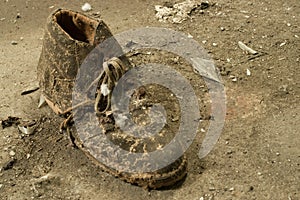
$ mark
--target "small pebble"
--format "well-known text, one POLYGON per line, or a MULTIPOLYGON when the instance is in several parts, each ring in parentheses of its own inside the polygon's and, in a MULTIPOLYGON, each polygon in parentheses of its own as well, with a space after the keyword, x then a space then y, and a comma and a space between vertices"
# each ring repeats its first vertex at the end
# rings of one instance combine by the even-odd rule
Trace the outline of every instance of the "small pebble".
POLYGON ((0 190, 3 186, 3 184, 0 184, 0 190))
POLYGON ((188 37, 187 35, 188 38, 193 38, 193 36, 192 35, 188 33, 188 37))
POLYGON ((86 12, 91 10, 92 8, 90 4, 88 3, 86 3, 81 7, 82 11, 86 12))
POLYGON ((217 46, 219 45, 216 43, 212 43, 212 45, 216 47, 217 46))
POLYGON ((204 200, 204 197, 200 197, 199 200, 204 200))
POLYGON ((223 31, 226 29, 224 27, 220 27, 220 30, 223 31))
POLYGON ((261 176, 263 174, 260 172, 258 172, 257 175, 261 176))
POLYGON ((17 45, 19 43, 16 41, 11 41, 12 46, 13 45, 17 45))
POLYGON ((251 72, 248 68, 246 71, 246 75, 249 76, 251 75, 251 72))
POLYGON ((10 156, 15 156, 15 153, 12 149, 9 153, 10 156))
POLYGON ((281 154, 278 152, 275 154, 278 156, 281 154))

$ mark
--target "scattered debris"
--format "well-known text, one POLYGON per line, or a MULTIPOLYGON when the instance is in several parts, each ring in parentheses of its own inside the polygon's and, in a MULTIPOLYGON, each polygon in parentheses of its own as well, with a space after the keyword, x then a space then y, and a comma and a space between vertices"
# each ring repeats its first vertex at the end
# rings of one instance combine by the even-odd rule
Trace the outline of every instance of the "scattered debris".
POLYGON ((7 119, 1 121, 2 130, 3 129, 9 127, 11 127, 13 125, 17 125, 21 122, 19 121, 20 119, 21 118, 9 116, 7 119))
POLYGON ((277 59, 280 61, 285 60, 287 58, 285 57, 281 57, 277 59))
POLYGON ((174 9, 167 7, 166 7, 159 5, 155 5, 156 17, 161 22, 166 22, 169 18, 170 17, 173 15, 175 15, 175 11, 172 10, 174 9))
POLYGON ((21 125, 18 125, 18 129, 24 134, 28 136, 28 135, 32 135, 34 132, 39 123, 37 123, 34 119, 33 121, 25 123, 21 125))
POLYGON ((250 53, 254 55, 258 54, 258 52, 245 45, 243 42, 239 41, 238 44, 238 45, 241 49, 250 53))
POLYGON ((16 41, 11 41, 12 46, 13 45, 17 45, 19 43, 16 41))
POLYGON ((21 14, 19 13, 18 12, 16 17, 17 19, 21 18, 21 14))
POLYGON ((236 77, 232 75, 229 76, 229 77, 232 81, 233 82, 237 82, 237 77, 236 77))
POLYGON ((209 187, 209 191, 214 191, 217 190, 213 187, 209 187))
POLYGON ((53 174, 49 173, 45 175, 40 177, 41 178, 38 178, 34 180, 34 184, 36 184, 44 182, 50 179, 55 177, 53 174))
POLYGON ((21 95, 26 95, 34 92, 38 90, 40 88, 37 86, 34 87, 30 89, 27 89, 21 92, 21 95))
POLYGON ((229 155, 234 153, 233 152, 232 150, 228 150, 226 153, 227 154, 229 155))
POLYGON ((251 72, 248 68, 246 71, 246 75, 249 76, 251 76, 251 72))
POLYGON ((285 42, 282 42, 279 46, 281 47, 285 45, 286 44, 286 40, 285 42))
POLYGON ((40 187, 35 187, 38 186, 43 183, 48 182, 54 179, 58 178, 60 178, 55 175, 51 173, 49 173, 45 175, 40 177, 40 178, 31 179, 31 183, 32 181, 31 185, 32 185, 31 189, 38 195, 40 195, 40 192, 36 189, 40 187))
POLYGON ((92 10, 92 8, 90 4, 88 3, 86 3, 81 7, 82 11, 86 12, 92 10))
POLYGON ((46 104, 46 100, 44 96, 42 95, 40 95, 39 104, 38 103, 38 108, 40 108, 44 105, 46 104))
POLYGON ((48 173, 38 178, 33 179, 31 180, 33 185, 37 185, 45 182, 48 182, 55 179, 60 179, 60 176, 51 172, 48 173))
POLYGON ((95 18, 96 18, 100 19, 101 17, 101 15, 99 11, 97 12, 92 12, 90 15, 94 17, 95 18))
POLYGON ((4 166, 2 166, 0 171, 2 171, 3 169, 3 171, 7 170, 12 169, 12 168, 15 163, 16 159, 12 159, 7 162, 2 165, 4 166))
POLYGON ((284 84, 283 86, 282 84, 279 88, 280 91, 287 92, 288 94, 288 85, 284 84))
POLYGON ((193 38, 193 36, 192 35, 188 33, 188 38, 193 38))
POLYGON ((190 17, 191 12, 198 7, 202 10, 203 10, 209 7, 211 5, 207 2, 203 2, 199 3, 198 1, 192 0, 185 0, 185 1, 171 5, 161 6, 163 5, 155 5, 156 17, 160 22, 166 22, 168 21, 172 23, 181 23, 185 20, 190 17))

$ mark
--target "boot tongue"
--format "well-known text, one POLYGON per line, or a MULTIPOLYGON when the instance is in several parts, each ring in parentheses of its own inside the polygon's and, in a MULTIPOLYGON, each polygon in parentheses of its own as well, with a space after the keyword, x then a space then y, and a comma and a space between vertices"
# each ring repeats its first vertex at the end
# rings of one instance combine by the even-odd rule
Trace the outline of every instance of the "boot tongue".
POLYGON ((79 41, 91 44, 93 45, 96 32, 96 28, 98 24, 98 22, 82 14, 73 11, 67 10, 60 10, 54 14, 54 21, 56 21, 59 26, 72 38, 79 41))

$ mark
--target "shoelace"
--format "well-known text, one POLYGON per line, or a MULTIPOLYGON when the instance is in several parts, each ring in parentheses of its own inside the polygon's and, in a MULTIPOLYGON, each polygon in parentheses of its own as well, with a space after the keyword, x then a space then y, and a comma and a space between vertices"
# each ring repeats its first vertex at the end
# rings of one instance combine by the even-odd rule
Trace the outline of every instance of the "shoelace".
POLYGON ((95 101, 94 107, 96 114, 100 114, 100 113, 104 114, 110 109, 111 103, 111 99, 112 91, 115 86, 120 78, 124 75, 127 70, 126 66, 123 63, 119 58, 115 57, 114 57, 108 61, 103 63, 103 72, 99 75, 97 79, 96 79, 98 83, 97 95, 95 101))
MULTIPOLYGON (((93 85, 98 84, 97 89, 95 101, 90 99, 89 99, 69 108, 62 113, 61 114, 61 115, 65 115, 73 111, 74 112, 77 108, 94 103, 94 109, 97 115, 102 114, 107 114, 110 108, 111 104, 111 99, 112 91, 115 86, 120 78, 125 74, 128 69, 125 65, 119 58, 115 57, 114 57, 103 63, 103 70, 100 74, 90 85, 86 90, 87 94, 90 89, 91 89, 93 85)), ((65 129, 66 129, 73 116, 74 113, 72 113, 64 120, 60 126, 60 130, 65 129)))

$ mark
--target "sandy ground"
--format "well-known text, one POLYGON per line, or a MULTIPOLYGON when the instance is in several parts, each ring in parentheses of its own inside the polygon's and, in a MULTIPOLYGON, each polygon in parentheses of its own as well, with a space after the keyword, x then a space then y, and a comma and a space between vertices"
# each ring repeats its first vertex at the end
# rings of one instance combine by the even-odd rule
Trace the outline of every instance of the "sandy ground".
POLYGON ((162 0, 152 2, 143 0, 123 1, 118 0, 104 1, 89 0, 94 12, 99 12, 114 34, 134 28, 149 26, 166 27, 192 35, 211 55, 222 73, 227 95, 227 117, 222 134, 215 148, 208 156, 201 160, 195 155, 198 151, 195 145, 188 150, 189 165, 187 178, 180 187, 163 190, 148 191, 121 181, 103 172, 90 161, 80 150, 69 147, 67 138, 58 132, 57 126, 62 119, 54 115, 47 106, 37 110, 37 105, 40 91, 21 97, 21 92, 38 84, 36 78, 36 69, 42 45, 42 40, 46 18, 54 9, 61 7, 79 10, 84 1, 67 1, 29 0, 25 1, 1 0, 0 5, 0 71, 0 119, 5 119, 9 116, 30 120, 43 118, 41 129, 31 136, 22 137, 15 126, 0 130, 0 199, 6 200, 43 199, 70 199, 74 200, 103 199, 187 199, 192 200, 205 199, 279 199, 293 200, 300 199, 300 124, 300 106, 299 70, 300 58, 300 5, 298 0, 285 1, 281 0, 245 1, 219 0, 216 5, 207 8, 202 14, 198 8, 191 13, 192 18, 180 24, 165 23, 159 22, 155 17, 154 5, 166 3, 162 0), (239 40, 264 54, 253 59, 237 46, 239 40), (251 76, 246 76, 246 69, 251 70, 251 76), (17 41, 14 46, 11 41, 17 41), (235 76, 237 81, 232 81, 235 76))

